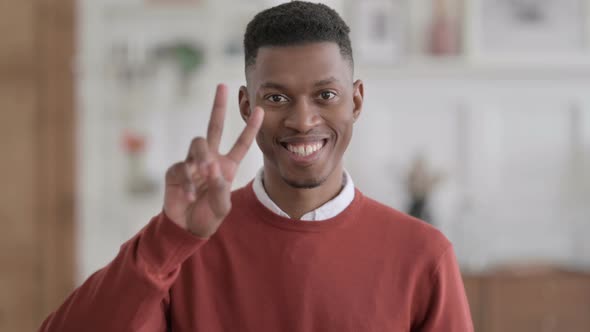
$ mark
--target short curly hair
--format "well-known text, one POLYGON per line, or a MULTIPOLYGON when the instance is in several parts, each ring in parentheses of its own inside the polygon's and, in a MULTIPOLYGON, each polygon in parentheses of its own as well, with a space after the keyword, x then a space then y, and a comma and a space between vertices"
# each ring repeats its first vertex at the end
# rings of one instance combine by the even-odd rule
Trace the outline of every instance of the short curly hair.
POLYGON ((267 46, 284 46, 299 45, 316 42, 334 42, 339 46, 341 55, 350 61, 351 67, 353 66, 353 59, 351 42, 349 36, 350 29, 337 12, 326 5, 302 1, 292 1, 261 11, 251 20, 247 26, 244 37, 245 65, 246 69, 255 63, 259 48, 267 46))

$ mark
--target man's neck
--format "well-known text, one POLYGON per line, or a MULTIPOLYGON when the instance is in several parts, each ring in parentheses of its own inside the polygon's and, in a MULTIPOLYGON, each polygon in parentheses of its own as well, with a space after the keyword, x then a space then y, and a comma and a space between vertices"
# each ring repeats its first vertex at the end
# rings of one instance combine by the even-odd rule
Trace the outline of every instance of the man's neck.
POLYGON ((278 174, 275 176, 272 171, 269 171, 265 168, 263 175, 263 181, 264 187, 268 195, 276 205, 293 219, 299 219, 307 213, 318 208, 338 195, 342 189, 343 183, 343 168, 340 166, 335 169, 322 184, 314 188, 309 189, 301 188, 295 188, 284 181, 278 174))

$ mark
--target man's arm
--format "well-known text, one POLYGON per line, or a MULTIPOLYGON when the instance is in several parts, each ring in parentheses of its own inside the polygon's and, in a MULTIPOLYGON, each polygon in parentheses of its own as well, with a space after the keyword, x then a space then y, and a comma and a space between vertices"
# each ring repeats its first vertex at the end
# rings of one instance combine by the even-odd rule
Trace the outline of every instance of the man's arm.
POLYGON ((155 218, 135 237, 122 246, 120 253, 109 265, 92 276, 68 298, 64 304, 42 324, 41 331, 130 331, 162 331, 166 329, 166 310, 169 290, 179 273, 180 265, 216 232, 231 208, 231 186, 239 165, 253 141, 262 123, 264 115, 262 108, 256 106, 249 114, 246 126, 230 151, 226 154, 219 153, 219 149, 227 101, 227 86, 220 84, 217 89, 206 138, 200 137, 193 139, 186 159, 171 166, 165 175, 164 212, 155 218))
POLYGON ((162 213, 153 219, 140 233, 124 244, 115 259, 108 265, 94 274, 69 296, 59 309, 49 316, 40 328, 41 332, 58 331, 62 332, 75 331, 166 331, 167 322, 166 317, 169 290, 178 275, 181 264, 205 243, 206 239, 200 238, 179 227, 162 213))
POLYGON ((451 244, 446 250, 439 259, 434 269, 430 279, 431 284, 430 291, 428 295, 428 304, 424 319, 420 326, 412 330, 416 332, 439 332, 443 331, 456 332, 473 332, 473 325, 469 307, 460 271, 451 244))

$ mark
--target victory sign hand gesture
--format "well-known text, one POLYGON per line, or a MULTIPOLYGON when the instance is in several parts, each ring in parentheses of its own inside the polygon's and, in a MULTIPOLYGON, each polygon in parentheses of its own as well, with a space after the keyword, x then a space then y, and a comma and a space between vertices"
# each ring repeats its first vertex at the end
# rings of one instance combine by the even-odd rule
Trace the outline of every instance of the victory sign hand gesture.
POLYGON ((181 227, 200 237, 206 238, 214 234, 231 208, 231 185, 235 177, 239 165, 252 143, 262 123, 264 115, 263 109, 257 106, 249 117, 245 128, 229 152, 225 155, 218 152, 223 129, 227 100, 227 86, 219 85, 216 92, 215 99, 208 126, 207 138, 199 137, 192 140, 187 157, 183 162, 176 163, 167 170, 165 182, 164 213, 174 222, 181 227))

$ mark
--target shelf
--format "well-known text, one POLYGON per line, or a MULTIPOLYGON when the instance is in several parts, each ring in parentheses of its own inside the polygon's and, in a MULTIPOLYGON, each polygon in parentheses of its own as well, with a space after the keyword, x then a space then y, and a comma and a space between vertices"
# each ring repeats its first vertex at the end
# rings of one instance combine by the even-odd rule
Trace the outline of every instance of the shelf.
POLYGON ((590 62, 572 60, 560 63, 549 61, 536 62, 502 61, 471 61, 458 58, 450 59, 431 59, 423 58, 393 65, 376 65, 356 64, 356 76, 360 78, 382 80, 397 79, 487 79, 528 80, 532 79, 549 80, 569 80, 590 79, 590 62))

